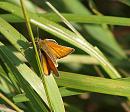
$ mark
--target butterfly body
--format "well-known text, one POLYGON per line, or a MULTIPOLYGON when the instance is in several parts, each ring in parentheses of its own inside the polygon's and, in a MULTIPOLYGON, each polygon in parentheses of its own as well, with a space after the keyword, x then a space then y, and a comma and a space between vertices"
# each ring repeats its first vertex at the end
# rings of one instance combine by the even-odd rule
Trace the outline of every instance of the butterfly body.
POLYGON ((38 43, 37 46, 39 50, 39 54, 42 67, 43 67, 43 71, 45 75, 49 75, 51 72, 51 71, 57 76, 59 76, 58 69, 57 70, 58 65, 57 60, 58 59, 62 58, 68 55, 74 51, 74 49, 72 48, 60 45, 54 40, 52 39, 43 39, 45 40, 38 39, 38 43))

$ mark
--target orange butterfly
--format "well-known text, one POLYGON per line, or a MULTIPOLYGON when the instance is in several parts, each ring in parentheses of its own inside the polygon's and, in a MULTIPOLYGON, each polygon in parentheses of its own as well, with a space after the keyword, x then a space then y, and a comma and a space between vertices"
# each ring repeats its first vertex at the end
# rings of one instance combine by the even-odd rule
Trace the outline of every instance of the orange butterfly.
POLYGON ((62 58, 68 55, 74 51, 74 49, 69 47, 63 46, 58 44, 55 40, 51 39, 43 39, 45 40, 38 39, 37 44, 38 49, 40 58, 41 64, 43 68, 43 71, 45 75, 49 75, 51 72, 51 71, 57 76, 59 76, 58 69, 57 70, 58 65, 57 60, 58 59, 62 58))

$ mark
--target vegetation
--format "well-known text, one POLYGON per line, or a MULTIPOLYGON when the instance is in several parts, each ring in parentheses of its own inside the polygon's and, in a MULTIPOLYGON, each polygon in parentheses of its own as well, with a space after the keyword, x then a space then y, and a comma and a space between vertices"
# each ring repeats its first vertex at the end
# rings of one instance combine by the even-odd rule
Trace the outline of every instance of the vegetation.
POLYGON ((66 112, 113 112, 125 112, 123 111, 130 112, 130 106, 129 100, 130 92, 130 80, 129 75, 130 71, 129 54, 129 30, 130 22, 129 18, 130 15, 126 13, 130 11, 130 2, 126 0, 106 1, 108 5, 107 6, 103 0, 96 1, 92 0, 55 0, 50 2, 39 0, 1 0, 0 3, 0 99, 0 111, 5 112, 9 110, 11 112, 14 110, 18 112, 66 112), (59 66, 58 68, 60 76, 58 77, 51 73, 49 76, 45 76, 42 70, 35 40, 35 38, 39 38, 43 39, 47 38, 56 40, 61 45, 68 46, 74 48, 76 51, 62 59, 58 60, 59 66), (126 10, 126 12, 122 12, 122 10, 126 10), (112 8, 106 7, 111 6, 112 8))

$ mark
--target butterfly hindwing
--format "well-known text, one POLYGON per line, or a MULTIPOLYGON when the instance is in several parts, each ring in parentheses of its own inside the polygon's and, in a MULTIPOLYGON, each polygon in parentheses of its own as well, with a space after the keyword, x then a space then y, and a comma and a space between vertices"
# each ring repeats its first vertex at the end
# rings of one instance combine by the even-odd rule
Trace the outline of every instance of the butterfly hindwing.
POLYGON ((57 76, 59 76, 59 73, 57 68, 51 59, 47 56, 47 62, 49 66, 51 71, 53 71, 53 73, 57 76))
POLYGON ((41 55, 41 64, 43 68, 43 71, 45 75, 49 75, 51 70, 50 71, 50 67, 45 56, 46 55, 41 55))
POLYGON ((59 76, 58 70, 57 69, 53 62, 48 56, 43 53, 45 55, 42 55, 41 62, 41 66, 42 64, 44 74, 48 76, 51 72, 52 70, 53 72, 56 76, 59 76))

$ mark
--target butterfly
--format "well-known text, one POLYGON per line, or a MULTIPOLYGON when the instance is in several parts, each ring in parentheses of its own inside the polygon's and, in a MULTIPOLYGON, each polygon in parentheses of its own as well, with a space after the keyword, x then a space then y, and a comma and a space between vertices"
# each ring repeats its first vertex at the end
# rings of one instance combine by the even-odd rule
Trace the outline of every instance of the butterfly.
POLYGON ((55 40, 51 39, 47 39, 41 40, 43 39, 38 39, 37 41, 37 45, 36 43, 38 50, 40 59, 44 74, 47 76, 52 72, 57 76, 59 76, 58 69, 57 70, 58 65, 57 60, 58 59, 65 57, 73 52, 76 49, 69 47, 63 46, 58 44, 55 40))

